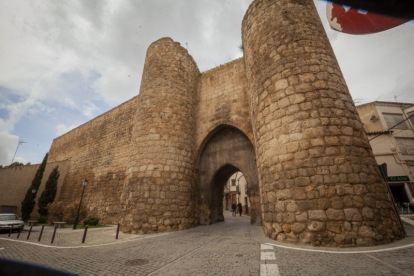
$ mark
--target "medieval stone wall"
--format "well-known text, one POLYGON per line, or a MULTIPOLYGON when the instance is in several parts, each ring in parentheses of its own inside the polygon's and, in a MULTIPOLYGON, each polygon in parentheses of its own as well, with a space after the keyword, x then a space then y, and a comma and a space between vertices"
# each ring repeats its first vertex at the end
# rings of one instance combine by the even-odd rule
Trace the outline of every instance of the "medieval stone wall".
POLYGON ((249 96, 256 149, 259 180, 262 196, 262 208, 265 234, 273 239, 317 245, 366 246, 390 241, 402 235, 390 197, 381 178, 373 155, 339 67, 312 0, 256 0, 250 6, 243 20, 242 31, 249 96))
POLYGON ((131 150, 131 132, 134 124, 137 107, 137 96, 102 115, 59 137, 54 140, 49 153, 48 163, 66 161, 70 162, 70 168, 61 192, 60 199, 66 204, 79 199, 83 188, 82 183, 83 179, 88 179, 89 183, 85 190, 84 201, 89 208, 89 215, 99 217, 103 223, 116 223, 120 221, 119 215, 120 197, 125 177, 125 173, 131 150))

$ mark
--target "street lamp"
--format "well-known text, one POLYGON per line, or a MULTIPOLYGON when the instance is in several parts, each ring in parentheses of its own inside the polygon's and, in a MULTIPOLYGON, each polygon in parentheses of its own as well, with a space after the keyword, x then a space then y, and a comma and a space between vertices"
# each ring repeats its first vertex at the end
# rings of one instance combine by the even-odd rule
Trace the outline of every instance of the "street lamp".
POLYGON ((12 160, 11 164, 13 164, 13 162, 19 147, 21 144, 25 143, 27 143, 23 141, 19 141, 18 144, 17 148, 16 149, 15 153, 12 160))
POLYGON ((83 181, 83 189, 79 205, 78 210, 76 215, 75 220, 73 227, 73 229, 76 229, 78 221, 80 209, 81 208, 81 204, 85 188, 88 183, 88 180, 86 179, 84 180, 83 181))

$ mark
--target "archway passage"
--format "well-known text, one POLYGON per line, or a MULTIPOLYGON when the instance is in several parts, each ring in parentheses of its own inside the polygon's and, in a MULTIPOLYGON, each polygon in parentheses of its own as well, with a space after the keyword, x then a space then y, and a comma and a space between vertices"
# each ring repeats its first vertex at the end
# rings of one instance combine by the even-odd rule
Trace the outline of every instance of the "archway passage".
POLYGON ((245 215, 243 216, 249 215, 249 209, 251 208, 250 203, 248 192, 248 186, 245 178, 242 172, 238 171, 230 177, 224 187, 223 205, 223 209, 229 211, 233 212, 233 204, 237 205, 236 212, 239 216, 245 215))
POLYGON ((251 207, 249 213, 252 224, 261 225, 260 197, 254 147, 251 142, 245 134, 236 128, 229 126, 220 126, 213 131, 205 143, 198 160, 198 216, 200 224, 210 224, 224 220, 223 211, 223 204, 224 186, 230 177, 235 173, 239 171, 243 173, 249 188, 248 193, 251 207))

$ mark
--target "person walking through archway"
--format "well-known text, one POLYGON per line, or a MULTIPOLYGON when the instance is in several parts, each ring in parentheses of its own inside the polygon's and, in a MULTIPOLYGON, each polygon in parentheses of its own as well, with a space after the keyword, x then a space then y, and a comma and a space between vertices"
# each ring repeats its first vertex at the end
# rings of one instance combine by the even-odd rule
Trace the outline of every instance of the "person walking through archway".
POLYGON ((238 206, 237 204, 239 211, 241 217, 242 215, 242 213, 243 209, 241 208, 243 208, 241 203, 239 201, 238 206))
POLYGON ((237 207, 236 202, 233 202, 232 207, 232 216, 236 216, 236 209, 237 207))

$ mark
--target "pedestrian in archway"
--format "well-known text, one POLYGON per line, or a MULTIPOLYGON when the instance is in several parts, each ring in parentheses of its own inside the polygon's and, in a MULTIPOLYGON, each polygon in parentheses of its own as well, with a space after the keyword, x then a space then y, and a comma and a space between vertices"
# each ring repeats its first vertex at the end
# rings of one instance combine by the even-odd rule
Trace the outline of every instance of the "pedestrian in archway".
POLYGON ((239 211, 241 217, 242 215, 242 213, 243 209, 241 208, 243 208, 241 203, 239 201, 238 206, 237 204, 239 211))
POLYGON ((236 202, 233 202, 232 207, 232 215, 235 216, 236 216, 236 209, 237 207, 236 202))

